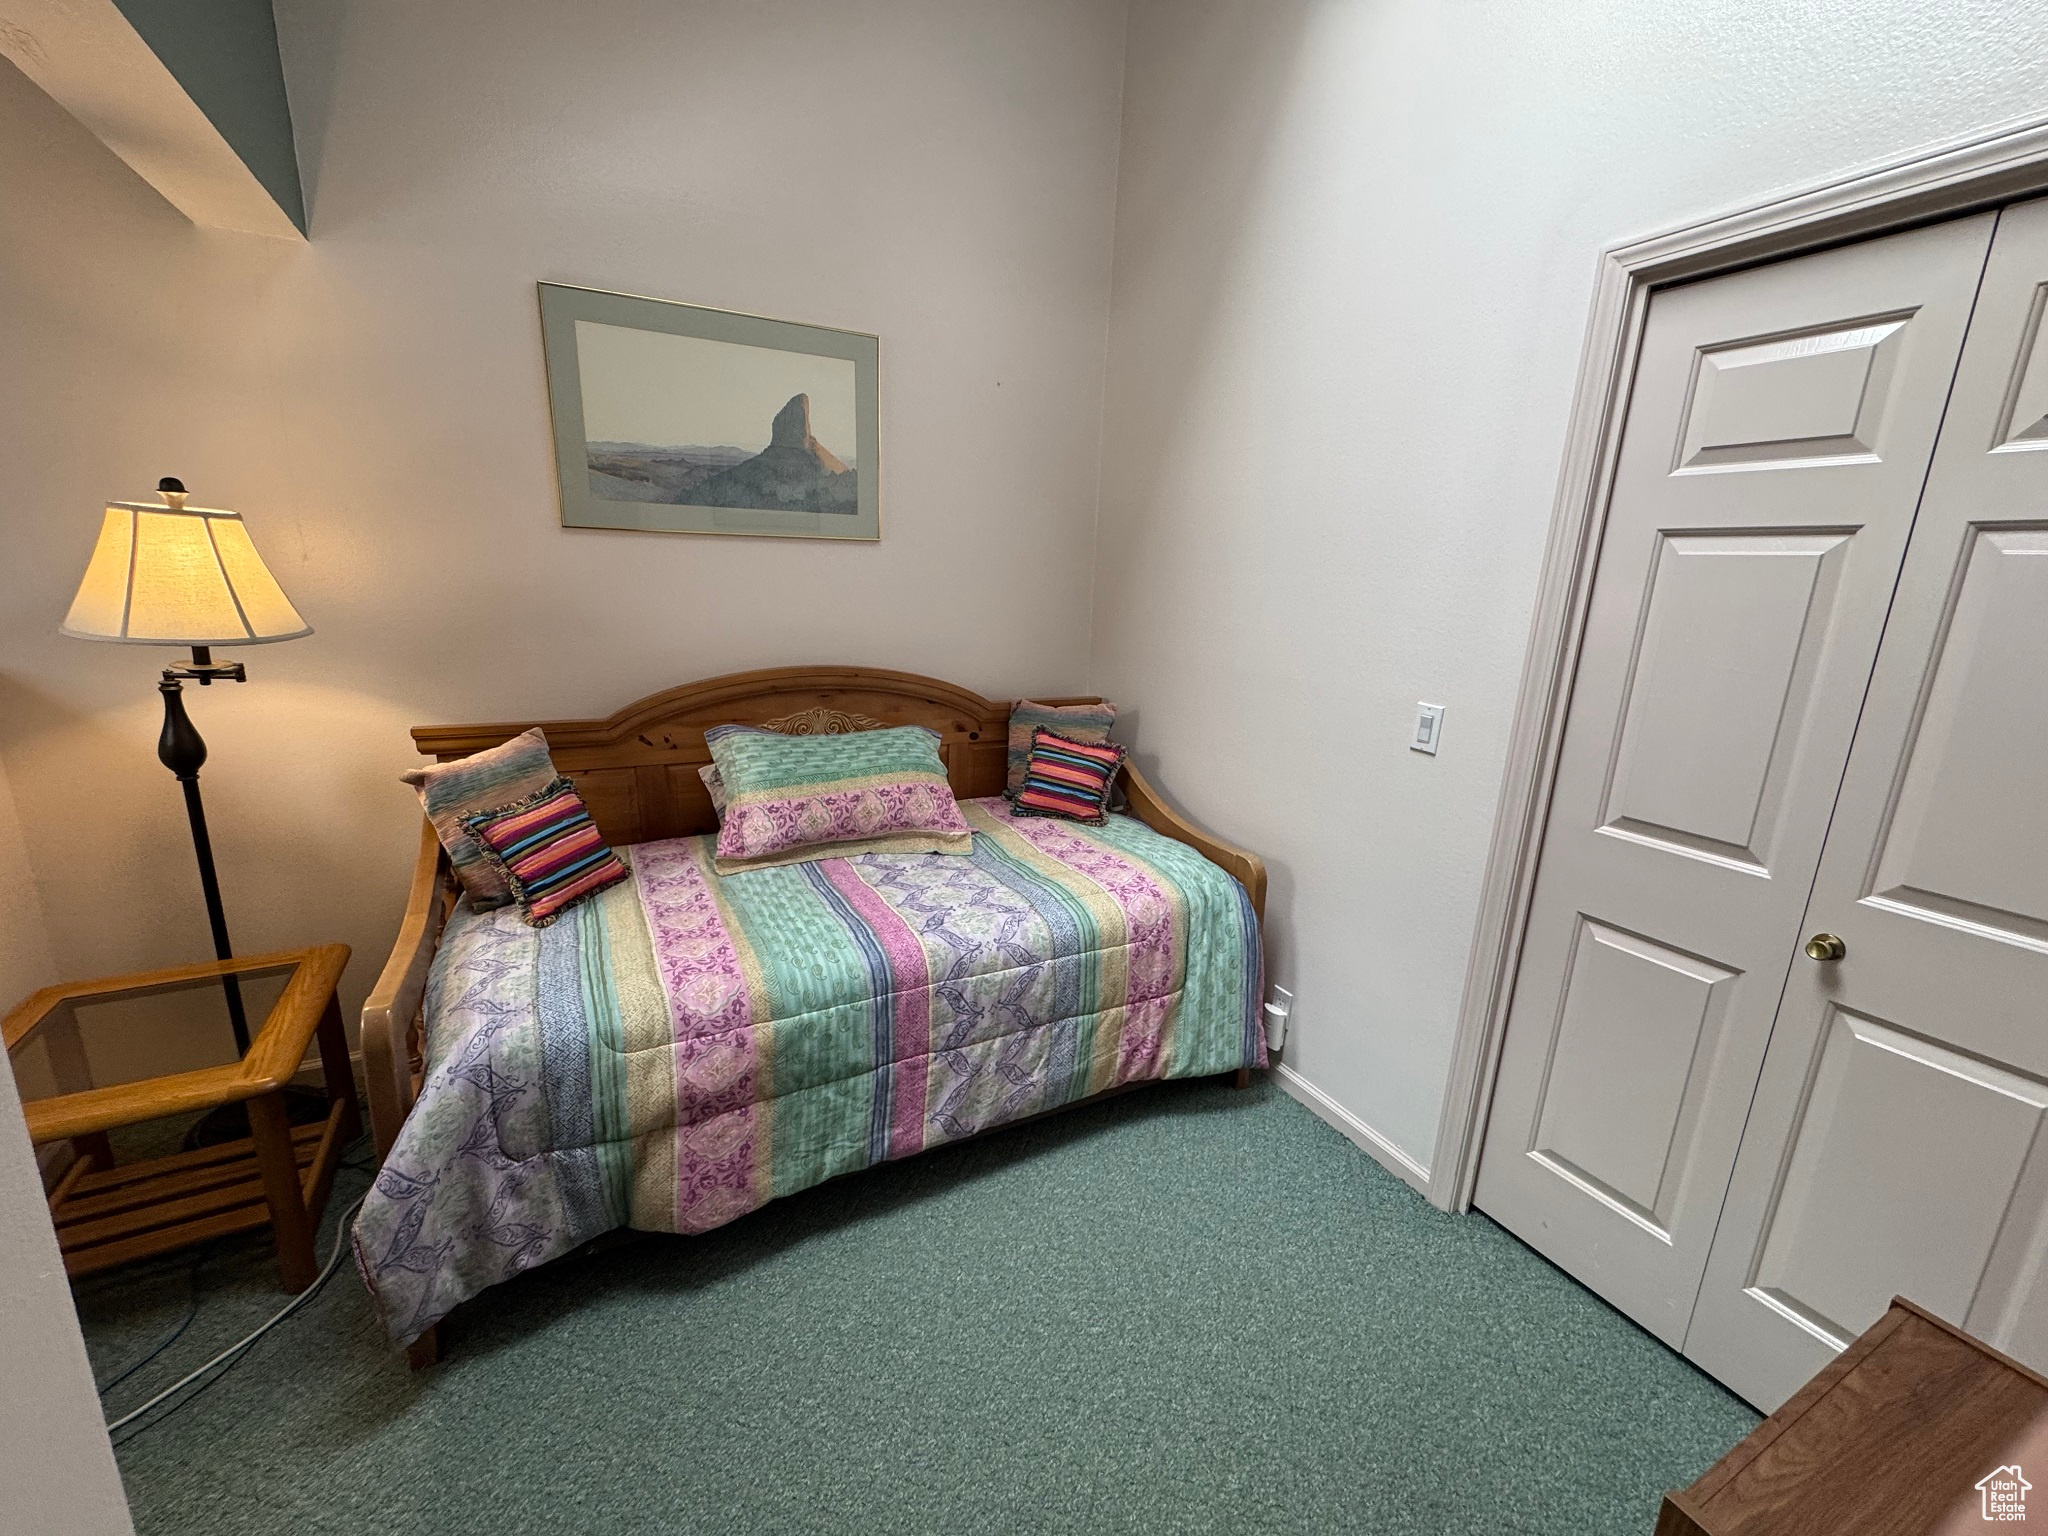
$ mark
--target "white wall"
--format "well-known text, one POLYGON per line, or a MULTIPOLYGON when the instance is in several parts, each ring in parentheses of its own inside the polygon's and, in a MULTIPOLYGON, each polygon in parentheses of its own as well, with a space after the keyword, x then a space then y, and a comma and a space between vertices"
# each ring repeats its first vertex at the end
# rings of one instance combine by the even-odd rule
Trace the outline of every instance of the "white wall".
POLYGON ((11 892, 8 919, 0 924, 0 1013, 11 1007, 24 995, 57 979, 47 924, 4 762, 0 762, 0 890, 11 892))
MULTIPOLYGON (((4 1013, 31 992, 58 979, 40 896, 4 764, 0 761, 0 888, 12 892, 14 906, 6 923, 0 923, 0 1013, 4 1013)), ((32 1099, 58 1091, 44 1044, 38 1039, 10 1054, 9 1064, 20 1093, 32 1099)), ((67 1155, 57 1148, 46 1148, 39 1154, 45 1161, 67 1155)))
MULTIPOLYGON (((10 1528, 77 1536, 123 1536, 131 1530, 125 1498, 103 1423, 77 1318, 45 1203, 43 1184, 23 1124, 14 1073, 0 1066, 0 1383, 0 1481, 10 1528)), ((0 890, 9 891, 10 912, 0 927, 0 1012, 58 977, 5 766, 0 764, 0 890)), ((40 1054, 21 1066, 34 1091, 52 1091, 40 1054)))
POLYGON ((184 477, 198 502, 236 507, 316 633, 306 641, 238 652, 253 680, 187 694, 213 755, 203 776, 235 938, 244 952, 338 937, 357 947, 344 999, 355 1006, 395 932, 416 837, 406 728, 415 723, 603 713, 659 688, 733 669, 819 660, 930 671, 994 695, 1084 686, 1124 22, 1122 0, 584 0, 278 0, 280 31, 313 215, 309 245, 196 230, 7 65, 0 71, 0 408, 0 742, 63 972, 90 973, 205 956, 208 942, 176 784, 154 759, 159 651, 67 641, 56 634, 107 498, 145 495, 163 473, 184 477), (871 331, 882 336, 883 540, 878 546, 561 530, 533 286, 538 278, 581 283, 871 331))
POLYGON ((132 1528, 73 1304, 27 1137, 13 1077, 0 1069, 0 1384, 0 1489, 5 1489, 4 1528, 53 1536, 127 1536, 132 1528))
POLYGON ((1192 812, 1269 857, 1274 974, 1300 994, 1286 1060, 1312 1084, 1420 1163, 1429 1157, 1594 271, 1602 246, 2043 109, 2048 102, 2048 13, 2024 1, 1820 0, 1762 8, 1746 0, 1134 0, 1127 61, 1091 687, 1138 706, 1138 754, 1192 812), (1449 705, 1440 756, 1405 748, 1416 700, 1449 705))

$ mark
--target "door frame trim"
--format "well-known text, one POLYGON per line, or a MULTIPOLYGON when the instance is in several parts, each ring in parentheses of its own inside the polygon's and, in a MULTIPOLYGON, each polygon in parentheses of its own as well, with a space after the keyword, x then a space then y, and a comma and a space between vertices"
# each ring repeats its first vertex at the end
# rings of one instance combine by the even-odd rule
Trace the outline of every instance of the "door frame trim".
POLYGON ((1540 853, 1619 447, 1619 439, 1650 296, 1664 287, 1991 208, 2048 192, 2048 117, 1953 141, 1721 215, 1610 246, 1601 254, 1464 984, 1430 1171, 1428 1198, 1445 1211, 1465 1211, 1471 1204, 1540 853))

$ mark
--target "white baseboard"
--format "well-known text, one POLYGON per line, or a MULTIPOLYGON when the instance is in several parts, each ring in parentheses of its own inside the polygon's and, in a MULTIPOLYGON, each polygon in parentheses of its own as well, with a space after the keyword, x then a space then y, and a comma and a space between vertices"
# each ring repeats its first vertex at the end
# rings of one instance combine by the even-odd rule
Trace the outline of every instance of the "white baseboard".
POLYGON ((1429 1171, 1390 1140, 1372 1128, 1285 1063, 1277 1063, 1273 1070, 1282 1089, 1426 1198, 1429 1191, 1429 1171))

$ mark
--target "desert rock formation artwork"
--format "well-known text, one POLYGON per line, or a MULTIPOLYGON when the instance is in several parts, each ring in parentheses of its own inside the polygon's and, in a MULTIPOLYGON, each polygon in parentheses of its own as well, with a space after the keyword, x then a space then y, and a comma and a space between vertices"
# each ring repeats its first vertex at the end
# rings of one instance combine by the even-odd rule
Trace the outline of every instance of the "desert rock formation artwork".
POLYGON ((860 541, 880 539, 878 394, 879 339, 873 335, 641 297, 544 283, 538 285, 563 527, 860 541))
POLYGON ((756 453, 732 446, 669 446, 615 442, 589 442, 588 463, 592 494, 606 499, 670 504, 851 515, 856 512, 857 478, 853 469, 820 444, 811 431, 809 395, 793 395, 773 418, 768 446, 756 453))

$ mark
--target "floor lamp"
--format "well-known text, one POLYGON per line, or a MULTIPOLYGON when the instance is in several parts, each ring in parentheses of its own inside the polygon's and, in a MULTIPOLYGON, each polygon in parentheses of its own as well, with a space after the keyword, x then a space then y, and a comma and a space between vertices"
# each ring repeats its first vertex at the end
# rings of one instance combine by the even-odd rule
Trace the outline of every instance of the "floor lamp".
MULTIPOLYGON (((214 662, 212 647, 273 643, 311 633, 258 554, 237 512, 189 506, 184 485, 173 477, 160 480, 158 503, 109 502, 97 542, 60 633, 80 639, 190 648, 190 661, 164 668, 159 685, 165 712, 157 755, 182 786, 215 952, 224 961, 232 952, 199 785, 207 748, 184 708, 183 683, 245 682, 243 664, 214 662)), ((251 1042, 238 979, 226 976, 222 984, 238 1052, 245 1055, 251 1042)))

